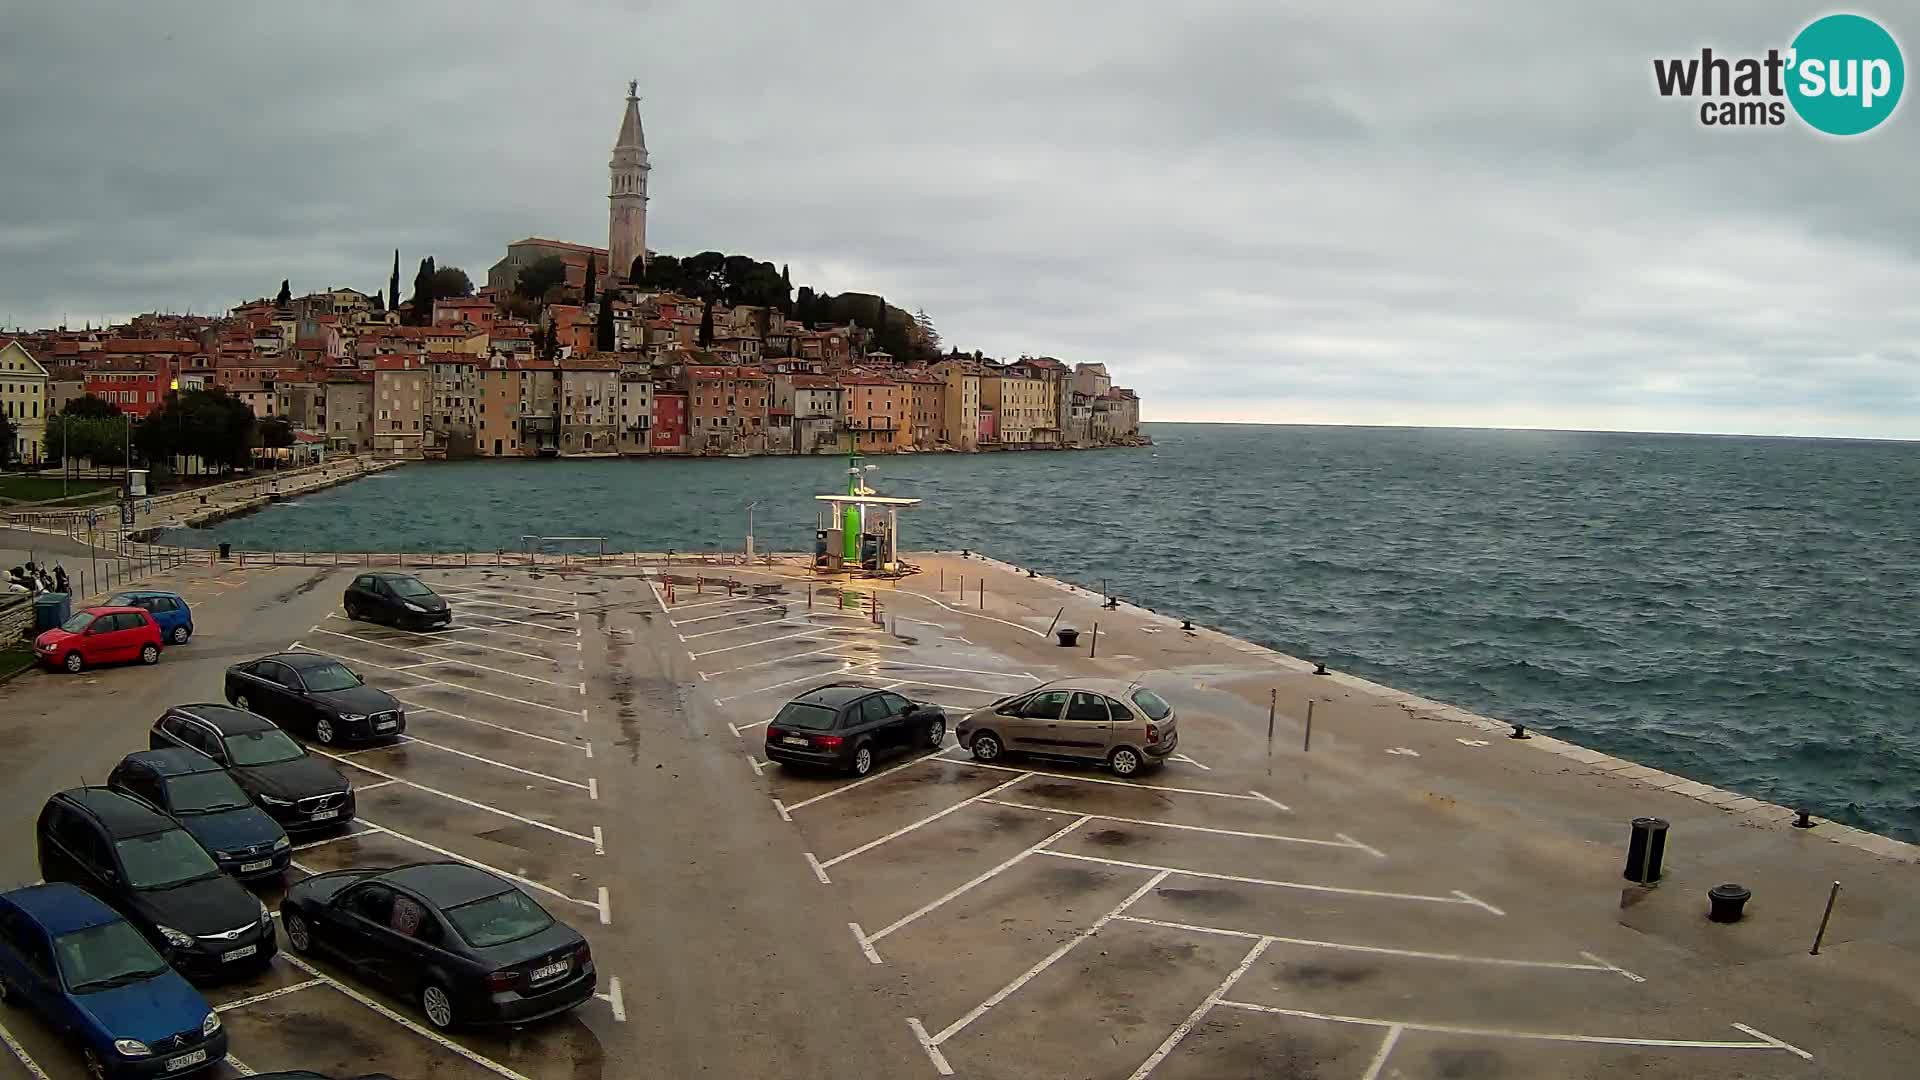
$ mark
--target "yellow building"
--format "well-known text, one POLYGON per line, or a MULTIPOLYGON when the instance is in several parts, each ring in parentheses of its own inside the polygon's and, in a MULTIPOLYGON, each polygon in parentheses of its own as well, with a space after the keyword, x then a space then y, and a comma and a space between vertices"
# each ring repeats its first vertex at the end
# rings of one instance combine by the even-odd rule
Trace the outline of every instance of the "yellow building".
POLYGON ((13 444, 1 458, 35 465, 45 458, 46 419, 49 411, 49 376, 47 370, 17 341, 8 341, 0 350, 0 407, 11 420, 14 431, 13 444))
POLYGON ((954 359, 936 363, 930 370, 943 381, 941 420, 935 440, 959 450, 972 451, 978 449, 982 382, 976 364, 969 360, 954 359))
POLYGON ((1050 429, 1054 423, 1053 412, 1049 405, 1048 384, 1045 380, 1021 376, 1008 371, 985 374, 980 378, 982 407, 997 410, 997 441, 1004 446, 1027 446, 1035 441, 1036 429, 1044 427, 1050 429))

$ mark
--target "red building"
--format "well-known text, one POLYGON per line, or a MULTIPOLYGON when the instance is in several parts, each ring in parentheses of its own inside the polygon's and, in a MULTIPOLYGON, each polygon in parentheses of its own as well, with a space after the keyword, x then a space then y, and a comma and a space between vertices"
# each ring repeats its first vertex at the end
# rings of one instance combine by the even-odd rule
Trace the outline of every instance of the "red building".
POLYGON ((684 451, 687 445, 688 393, 660 390, 656 388, 653 397, 652 425, 649 445, 654 452, 670 451, 684 451))
POLYGON ((87 372, 84 384, 84 393, 95 396, 118 407, 124 414, 143 419, 164 401, 170 389, 176 369, 167 358, 118 356, 99 360, 87 372))

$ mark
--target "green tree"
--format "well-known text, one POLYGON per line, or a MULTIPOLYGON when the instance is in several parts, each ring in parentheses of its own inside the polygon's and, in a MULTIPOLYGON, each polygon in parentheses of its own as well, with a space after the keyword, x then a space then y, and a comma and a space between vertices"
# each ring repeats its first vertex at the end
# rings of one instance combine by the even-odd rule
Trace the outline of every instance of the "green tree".
POLYGON ((684 289, 684 278, 680 260, 673 255, 656 255, 642 267, 641 260, 636 258, 633 271, 629 276, 629 280, 651 289, 669 291, 680 291, 684 289))
POLYGON ((276 449, 291 446, 295 439, 294 430, 290 422, 283 417, 271 417, 257 422, 256 429, 261 446, 271 449, 276 449))
POLYGON ((793 315, 804 325, 810 326, 816 314, 816 298, 813 288, 806 286, 801 286, 797 293, 795 301, 793 315))
POLYGON ((699 330, 698 344, 701 349, 707 349, 711 347, 713 334, 713 312, 714 300, 710 294, 703 301, 702 319, 699 330))
POLYGON ((596 324, 596 336, 595 347, 599 352, 614 352, 616 348, 614 310, 613 312, 614 296, 609 293, 600 298, 596 324))
POLYGON ((582 304, 591 304, 595 296, 597 259, 589 258, 587 263, 582 298, 582 304))
POLYGON ((399 268, 399 249, 395 248, 391 275, 388 290, 386 304, 387 309, 397 311, 399 307, 400 273, 399 268))
POLYGON ((916 310, 913 320, 916 337, 916 350, 918 354, 927 357, 938 356, 941 343, 941 339, 932 321, 923 308, 916 310))
POLYGON ((551 290, 565 284, 565 264, 559 256, 549 256, 522 268, 517 276, 514 290, 516 294, 536 302, 543 301, 551 290))
POLYGON ((16 426, 12 417, 0 410, 0 467, 10 463, 13 457, 16 441, 16 426))
POLYGON ((429 310, 432 301, 449 298, 464 298, 473 296, 473 285, 468 275, 460 267, 449 266, 436 269, 431 279, 431 298, 429 302, 429 310))
POLYGON ((98 419, 119 417, 121 410, 115 405, 90 393, 67 401, 62 410, 63 414, 79 418, 98 419))

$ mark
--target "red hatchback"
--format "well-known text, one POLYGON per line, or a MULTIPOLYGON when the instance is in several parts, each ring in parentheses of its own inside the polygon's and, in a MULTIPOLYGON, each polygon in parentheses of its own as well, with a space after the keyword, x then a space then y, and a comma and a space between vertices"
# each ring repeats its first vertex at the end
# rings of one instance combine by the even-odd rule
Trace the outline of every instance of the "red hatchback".
POLYGON ((137 660, 149 664, 157 663, 162 646, 162 636, 159 626, 148 612, 138 607, 102 607, 85 608, 75 613, 61 626, 44 632, 35 639, 35 655, 46 665, 77 673, 87 667, 102 664, 137 660))

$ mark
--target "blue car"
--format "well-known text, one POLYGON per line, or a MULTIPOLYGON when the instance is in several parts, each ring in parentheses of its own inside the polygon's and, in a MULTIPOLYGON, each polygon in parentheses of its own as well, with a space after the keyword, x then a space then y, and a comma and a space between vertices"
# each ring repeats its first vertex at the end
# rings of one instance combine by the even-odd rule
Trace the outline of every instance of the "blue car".
POLYGON ((191 610, 186 600, 177 593, 153 590, 136 590, 114 594, 108 601, 109 605, 141 608, 149 612, 159 627, 164 641, 173 645, 185 645, 194 632, 191 610))
POLYGON ((49 883, 0 894, 0 999, 37 1012, 50 1028, 77 1046, 90 1076, 111 1079, 193 1075, 225 1059, 229 1038, 206 1000, 156 952, 139 930, 103 903, 73 884, 49 883))
POLYGON ((223 767, 202 754, 182 748, 139 751, 128 755, 109 775, 108 787, 143 801, 174 820, 204 846, 224 872, 245 882, 281 876, 289 864, 292 844, 282 826, 258 806, 223 767))

